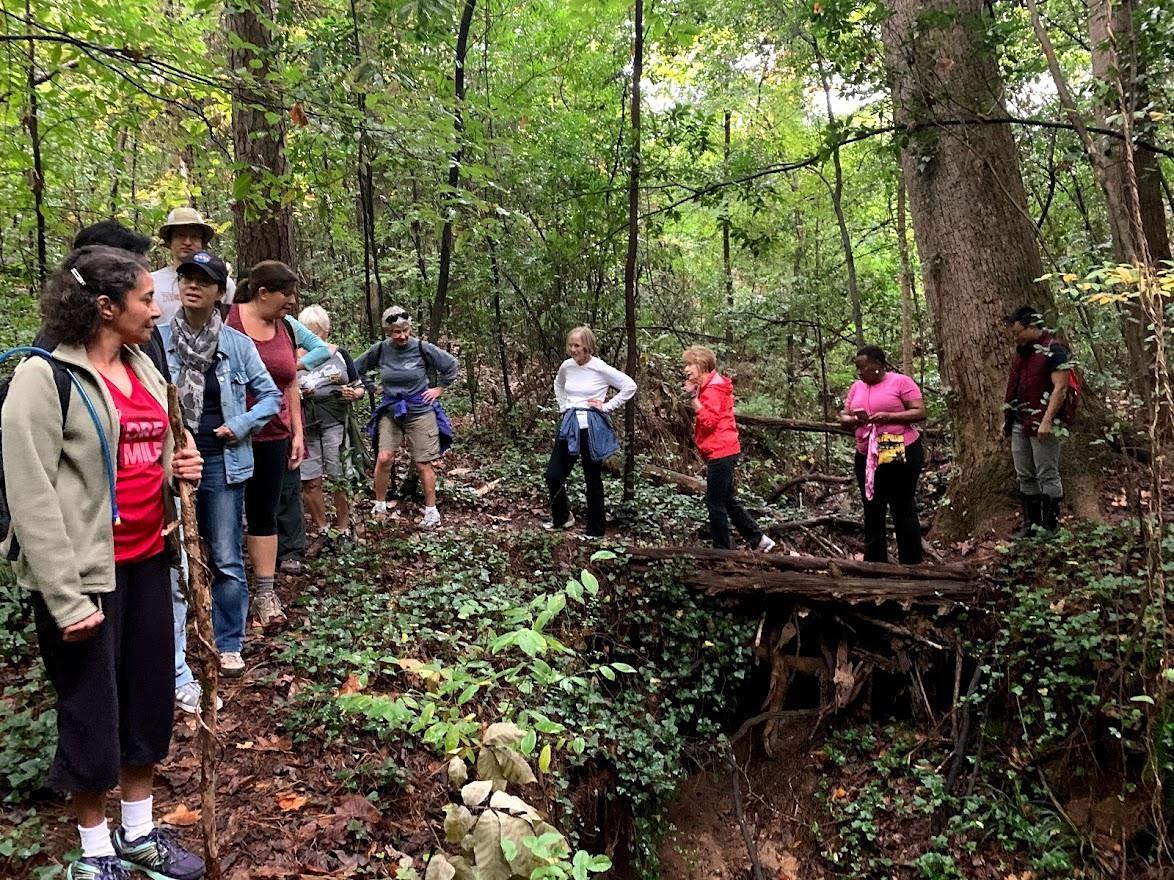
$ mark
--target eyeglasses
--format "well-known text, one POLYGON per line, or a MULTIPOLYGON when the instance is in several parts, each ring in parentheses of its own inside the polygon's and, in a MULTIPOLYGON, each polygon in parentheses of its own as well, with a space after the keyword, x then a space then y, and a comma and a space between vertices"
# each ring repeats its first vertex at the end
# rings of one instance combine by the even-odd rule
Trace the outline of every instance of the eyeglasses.
POLYGON ((410 314, 405 311, 395 311, 388 314, 385 319, 385 323, 391 324, 400 322, 401 321, 410 321, 410 314))

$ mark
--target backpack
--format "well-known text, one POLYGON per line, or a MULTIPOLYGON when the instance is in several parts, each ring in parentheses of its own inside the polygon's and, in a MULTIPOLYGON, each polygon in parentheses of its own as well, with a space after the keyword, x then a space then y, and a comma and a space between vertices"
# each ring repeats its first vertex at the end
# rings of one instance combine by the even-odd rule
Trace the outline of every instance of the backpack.
MULTIPOLYGON (((22 346, 0 352, 0 363, 17 356, 36 356, 47 360, 52 368, 59 401, 63 429, 68 415, 73 377, 69 369, 45 350, 29 346, 22 346)), ((6 479, 3 466, 3 450, 0 444, 0 537, 7 536, 11 530, 11 515, 6 492, 6 479)), ((6 401, 11 383, 11 376, 0 380, 0 411, 6 401)), ((15 561, 19 554, 19 541, 13 536, 7 555, 8 562, 15 561)))
POLYGON ((1069 379, 1067 392, 1057 411, 1055 418, 1069 428, 1073 425, 1082 393, 1082 380, 1076 368, 1072 367, 1069 371, 1069 379))

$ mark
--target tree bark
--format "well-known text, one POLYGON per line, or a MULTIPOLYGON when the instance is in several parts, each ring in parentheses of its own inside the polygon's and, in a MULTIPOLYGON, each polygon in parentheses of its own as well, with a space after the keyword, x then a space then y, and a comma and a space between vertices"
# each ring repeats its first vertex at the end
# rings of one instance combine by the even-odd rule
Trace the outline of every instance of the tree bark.
MULTIPOLYGON (((723 267, 727 313, 725 337, 727 346, 733 346, 734 277, 732 269, 731 252, 730 223, 727 205, 724 209, 721 222, 723 267)), ((725 110, 723 124, 723 163, 728 166, 730 153, 731 133, 731 111, 725 110)))
MULTIPOLYGON (((954 427, 957 472, 952 484, 950 515, 943 523, 947 531, 970 531, 1010 505, 1011 470, 1003 436, 1003 398, 1011 346, 1003 330, 1003 317, 1025 302, 1047 312, 1053 306, 1050 291, 1034 281, 1043 273, 1011 128, 1003 124, 920 128, 901 142, 901 162, 922 269, 924 293, 931 313, 948 408, 954 427)), ((922 125, 963 113, 982 116, 1006 117, 1002 83, 993 53, 979 41, 988 31, 984 0, 893 0, 882 34, 897 124, 922 125), (931 27, 928 13, 938 18, 931 27)))
POLYGON ((448 180, 449 195, 446 201, 444 222, 440 241, 437 288, 431 312, 428 330, 428 338, 435 343, 439 335, 440 328, 447 306, 453 238, 453 219, 457 209, 454 198, 460 177, 460 168, 464 154, 464 130, 463 107, 465 95, 465 66, 469 34, 477 0, 465 0, 458 29, 454 69, 454 96, 453 121, 456 144, 449 163, 448 180))
POLYGON ((906 188, 903 176, 899 175, 897 187, 896 226, 899 261, 899 283, 901 296, 902 314, 902 372, 911 377, 914 372, 913 316, 914 309, 913 296, 913 282, 907 232, 906 188))
MULTIPOLYGON (((36 266, 38 289, 45 287, 48 272, 46 220, 44 210, 44 195, 45 177, 42 159, 38 94, 37 90, 38 80, 36 69, 35 41, 30 37, 27 50, 27 73, 28 107, 24 122, 30 139, 32 167, 29 179, 29 186, 33 197, 36 226, 36 266)), ((26 0, 25 10, 28 20, 32 20, 30 0, 26 0)))
POLYGON ((507 347, 502 316, 500 287, 501 283, 495 240, 490 236, 487 240, 487 247, 490 261, 494 315, 494 329, 498 351, 505 403, 505 409, 507 413, 513 408, 514 402, 510 382, 507 347))
MULTIPOLYGON (((1134 145, 1134 168, 1130 169, 1123 143, 1116 138, 1094 137, 1097 155, 1092 161, 1101 163, 1103 171, 1099 177, 1105 197, 1115 260, 1122 263, 1139 262, 1143 254, 1148 255, 1147 264, 1155 267, 1172 258, 1163 201, 1162 178, 1156 153, 1134 145), (1142 247, 1132 217, 1134 210, 1140 214, 1142 247)), ((1146 72, 1133 37, 1136 0, 1120 0, 1112 4, 1092 2, 1089 11, 1089 34, 1093 75, 1100 82, 1099 97, 1094 110, 1098 126, 1110 127, 1110 118, 1122 112, 1120 97, 1122 92, 1131 111, 1139 111, 1147 102, 1144 84, 1146 72)), ((1138 300, 1130 299, 1122 309, 1122 334, 1130 355, 1131 375, 1144 400, 1152 399, 1153 346, 1147 340, 1151 332, 1138 300)))
MULTIPOLYGON (((628 238, 624 275, 626 340, 627 344, 626 373, 634 379, 638 366, 637 325, 637 266, 639 227, 639 193, 641 162, 641 84, 644 49, 643 18, 643 0, 635 0, 633 50, 631 84, 631 135, 629 151, 628 205, 629 209, 628 238)), ((625 459, 623 479, 623 500, 628 503, 634 497, 636 468, 635 449, 636 401, 634 397, 625 404, 625 459)))
POLYGON ((229 27, 235 39, 229 41, 229 67, 242 78, 240 87, 233 94, 233 136, 236 161, 233 210, 238 264, 246 270, 262 260, 281 260, 296 270, 297 262, 290 203, 285 194, 289 171, 285 154, 286 115, 284 106, 272 105, 270 74, 274 71, 277 48, 274 38, 276 12, 267 0, 253 0, 254 5, 231 7, 227 16, 229 27))
MULTIPOLYGON (((369 336, 375 338, 381 328, 381 316, 385 303, 376 242, 373 188, 373 173, 370 157, 369 137, 366 123, 368 114, 367 95, 365 88, 357 89, 356 104, 360 115, 357 148, 357 178, 364 260, 365 301, 369 336), (372 295, 372 280, 374 280, 374 295, 372 295)), ((356 69, 362 64, 363 56, 356 0, 350 0, 349 7, 351 17, 353 49, 356 69)))

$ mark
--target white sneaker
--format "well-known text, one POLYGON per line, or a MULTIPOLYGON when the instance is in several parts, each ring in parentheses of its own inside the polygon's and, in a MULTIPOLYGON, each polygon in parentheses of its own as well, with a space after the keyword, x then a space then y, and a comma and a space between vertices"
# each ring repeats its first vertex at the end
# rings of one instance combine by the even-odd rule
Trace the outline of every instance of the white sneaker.
POLYGON ((236 678, 242 676, 245 670, 245 665, 240 652, 220 652, 220 670, 222 675, 229 678, 236 678))
POLYGON ((423 516, 419 523, 419 527, 424 528, 433 528, 441 524, 441 517, 436 507, 431 508, 426 508, 423 516))
POLYGON ((557 529, 568 529, 574 526, 575 522, 575 518, 572 512, 568 517, 567 521, 561 525, 557 525, 552 521, 547 521, 543 523, 543 528, 549 531, 557 529))
MULTIPOLYGON (((176 707, 189 714, 197 714, 200 708, 200 702, 202 694, 202 689, 200 683, 194 680, 182 685, 176 689, 175 695, 176 707)), ((217 712, 223 708, 223 700, 217 695, 216 702, 217 712)))
POLYGON ((764 534, 760 540, 756 548, 756 551, 764 553, 769 553, 776 545, 777 543, 764 534))

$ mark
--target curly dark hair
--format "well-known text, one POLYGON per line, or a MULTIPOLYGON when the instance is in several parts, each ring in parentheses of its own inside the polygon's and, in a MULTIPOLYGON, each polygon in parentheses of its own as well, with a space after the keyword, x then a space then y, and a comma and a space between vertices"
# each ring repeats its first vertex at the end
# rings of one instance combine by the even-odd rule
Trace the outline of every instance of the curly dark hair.
POLYGON ((105 295, 120 306, 125 304, 127 294, 138 284, 143 273, 148 272, 148 265, 143 257, 128 251, 101 245, 89 245, 70 252, 59 271, 48 281, 41 298, 41 310, 45 331, 61 343, 80 345, 90 342, 101 324, 96 298, 105 295))

